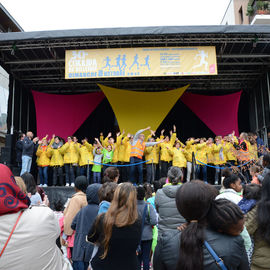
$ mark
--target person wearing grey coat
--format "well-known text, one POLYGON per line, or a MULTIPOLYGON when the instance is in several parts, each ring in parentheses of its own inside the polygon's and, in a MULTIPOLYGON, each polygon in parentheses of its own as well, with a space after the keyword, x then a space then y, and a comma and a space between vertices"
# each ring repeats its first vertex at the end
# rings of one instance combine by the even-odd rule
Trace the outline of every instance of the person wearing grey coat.
POLYGON ((181 188, 180 180, 182 179, 183 175, 181 169, 177 167, 171 167, 168 172, 169 185, 168 183, 163 188, 158 190, 156 194, 155 201, 156 209, 159 215, 158 226, 158 240, 162 235, 162 234, 168 230, 173 230, 178 229, 176 228, 187 221, 182 217, 177 209, 175 200, 178 189, 181 188))

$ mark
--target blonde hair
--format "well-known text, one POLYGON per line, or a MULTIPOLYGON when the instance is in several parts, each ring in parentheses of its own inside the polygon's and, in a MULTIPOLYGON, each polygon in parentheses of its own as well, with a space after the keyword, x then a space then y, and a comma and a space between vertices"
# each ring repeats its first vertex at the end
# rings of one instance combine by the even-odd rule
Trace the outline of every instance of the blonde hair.
POLYGON ((22 178, 18 176, 13 177, 15 178, 16 183, 19 187, 23 193, 27 194, 27 191, 26 186, 22 178))
POLYGON ((137 195, 136 188, 130 183, 123 183, 119 184, 115 191, 114 196, 109 209, 106 213, 104 217, 104 238, 103 242, 104 248, 104 253, 101 257, 103 260, 107 255, 109 247, 109 242, 111 238, 112 234, 112 229, 114 225, 118 227, 122 227, 131 225, 135 223, 138 218, 137 205, 137 195))

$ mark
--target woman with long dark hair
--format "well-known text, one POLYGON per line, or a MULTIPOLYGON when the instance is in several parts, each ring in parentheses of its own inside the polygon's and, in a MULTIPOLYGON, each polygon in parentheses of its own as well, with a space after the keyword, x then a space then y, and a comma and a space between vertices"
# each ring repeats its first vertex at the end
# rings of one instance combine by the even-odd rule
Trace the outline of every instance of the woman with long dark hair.
POLYGON ((270 208, 270 174, 267 174, 264 179, 262 186, 261 193, 261 199, 253 209, 246 214, 246 227, 249 233, 254 239, 254 253, 253 251, 251 270, 263 270, 270 269, 270 208))
POLYGON ((110 207, 106 213, 99 216, 88 235, 88 241, 99 245, 99 248, 96 254, 91 261, 92 270, 110 270, 114 269, 121 270, 137 270, 138 264, 138 260, 136 255, 136 251, 141 239, 141 221, 138 217, 137 206, 137 195, 136 188, 130 183, 121 183, 116 189, 110 207))
POLYGON ((155 203, 156 209, 159 215, 158 228, 158 237, 160 237, 165 231, 170 229, 173 230, 177 228, 181 224, 186 222, 184 218, 180 215, 178 209, 177 211, 175 200, 177 191, 181 186, 181 182, 183 178, 183 174, 181 168, 173 166, 169 169, 167 176, 169 183, 164 185, 163 188, 158 190, 155 197, 155 203))
MULTIPOLYGON (((176 202, 177 208, 180 213, 187 221, 187 227, 181 232, 178 230, 168 230, 164 232, 158 243, 154 256, 154 270, 215 270, 220 269, 206 247, 207 243, 211 246, 219 258, 223 260, 228 270, 249 270, 247 257, 242 239, 239 235, 243 227, 244 219, 240 209, 235 205, 224 208, 217 207, 220 203, 219 200, 215 201, 216 193, 214 188, 201 181, 196 180, 185 184, 177 191, 176 198, 176 202), (228 231, 228 227, 225 223, 235 226, 233 231, 228 231), (215 216, 216 219, 208 218, 215 216), (211 221, 209 225, 207 221, 211 221), (214 230, 218 227, 218 231, 214 230)), ((222 205, 228 201, 224 200, 225 201, 222 205)))

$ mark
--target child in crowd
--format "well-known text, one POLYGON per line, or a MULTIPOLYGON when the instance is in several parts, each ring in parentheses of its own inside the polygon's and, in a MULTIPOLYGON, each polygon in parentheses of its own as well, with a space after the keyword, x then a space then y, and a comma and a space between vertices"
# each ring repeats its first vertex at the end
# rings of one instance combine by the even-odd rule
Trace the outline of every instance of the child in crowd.
POLYGON ((158 189, 162 189, 162 188, 166 183, 166 179, 168 178, 164 177, 162 179, 161 177, 158 181, 154 181, 153 184, 154 189, 154 193, 152 193, 152 197, 148 198, 147 201, 148 202, 156 209, 155 202, 155 196, 158 189))
POLYGON ((105 182, 99 190, 98 194, 100 203, 99 206, 99 208, 98 215, 104 213, 106 213, 110 206, 110 204, 113 198, 117 185, 115 182, 105 182))
POLYGON ((269 173, 270 173, 270 154, 267 154, 263 156, 263 164, 262 164, 264 168, 262 173, 260 174, 257 173, 256 175, 258 179, 260 182, 261 184, 263 181, 265 176, 269 173))
POLYGON ((241 210, 237 205, 230 201, 226 199, 219 199, 214 201, 208 215, 208 223, 211 228, 216 231, 220 232, 234 236, 240 235, 241 233, 244 229, 244 216, 241 210))
POLYGON ((243 198, 238 204, 238 205, 244 214, 246 214, 253 209, 256 205, 261 196, 261 186, 256 184, 252 184, 244 186, 243 191, 243 198))
POLYGON ((151 198, 153 194, 152 192, 153 192, 151 185, 149 183, 145 183, 144 182, 143 187, 145 190, 145 198, 146 202, 149 198, 151 198))
POLYGON ((39 193, 38 194, 36 183, 34 179, 33 175, 27 172, 25 172, 21 177, 23 180, 26 186, 27 192, 31 202, 31 205, 38 205, 42 204, 42 199, 39 193))
MULTIPOLYGON (((225 188, 222 193, 217 196, 215 200, 226 199, 233 203, 237 205, 242 199, 242 198, 239 194, 242 190, 241 180, 240 179, 237 175, 233 174, 231 174, 224 179, 223 184, 225 188)), ((252 243, 249 235, 245 227, 243 226, 242 230, 240 232, 245 244, 246 251, 248 254, 252 252, 252 243)))
POLYGON ((223 180, 223 184, 224 188, 222 192, 215 198, 218 199, 226 199, 231 201, 236 204, 237 204, 241 201, 242 197, 237 193, 240 193, 242 191, 242 187, 240 178, 236 175, 234 174, 232 174, 228 176, 223 180))
POLYGON ((118 182, 120 174, 118 168, 114 167, 111 167, 111 166, 107 168, 104 172, 104 176, 102 180, 102 183, 111 182, 119 183, 118 182))
POLYGON ((252 179, 251 183, 254 184, 258 184, 259 186, 260 182, 257 176, 260 172, 260 167, 255 165, 254 165, 250 167, 249 172, 250 170, 250 174, 252 178, 252 179))

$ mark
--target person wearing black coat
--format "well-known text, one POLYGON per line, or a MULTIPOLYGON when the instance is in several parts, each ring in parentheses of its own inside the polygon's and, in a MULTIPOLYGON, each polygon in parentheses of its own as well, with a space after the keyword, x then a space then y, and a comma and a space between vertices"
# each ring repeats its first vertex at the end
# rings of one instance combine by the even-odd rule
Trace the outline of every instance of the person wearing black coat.
MULTIPOLYGON (((205 238, 210 245, 215 251, 223 260, 228 270, 247 270, 249 269, 246 252, 245 251, 242 237, 237 235, 237 237, 219 233, 209 229, 205 230, 205 238)), ((154 261, 154 270, 175 270, 179 259, 180 239, 180 235, 182 233, 178 230, 169 230, 163 234, 162 239, 160 239, 157 246, 155 250, 154 261)), ((211 270, 218 270, 220 269, 211 255, 205 247, 203 249, 204 269, 211 270)))
POLYGON ((199 180, 193 180, 182 185, 176 194, 176 205, 179 212, 186 220, 186 224, 174 230, 165 230, 159 239, 155 251, 153 265, 155 270, 178 270, 182 269, 189 270, 200 270, 204 269, 211 270, 216 270, 221 269, 207 248, 207 243, 213 249, 217 257, 221 258, 228 270, 249 270, 247 254, 245 250, 244 241, 240 235, 244 227, 244 215, 238 206, 227 200, 215 200, 217 192, 213 187, 199 180))
POLYGON ((15 149, 16 151, 16 160, 17 164, 20 169, 22 168, 22 156, 23 146, 23 142, 25 135, 26 134, 20 133, 18 140, 16 143, 15 149))
POLYGON ((72 223, 71 228, 76 231, 75 236, 73 251, 72 253, 73 267, 74 270, 87 270, 88 268, 89 262, 91 258, 93 250, 94 245, 86 241, 86 237, 95 220, 98 213, 99 207, 99 203, 98 192, 102 184, 92 184, 87 187, 86 193, 88 205, 81 209, 74 218, 72 223))

